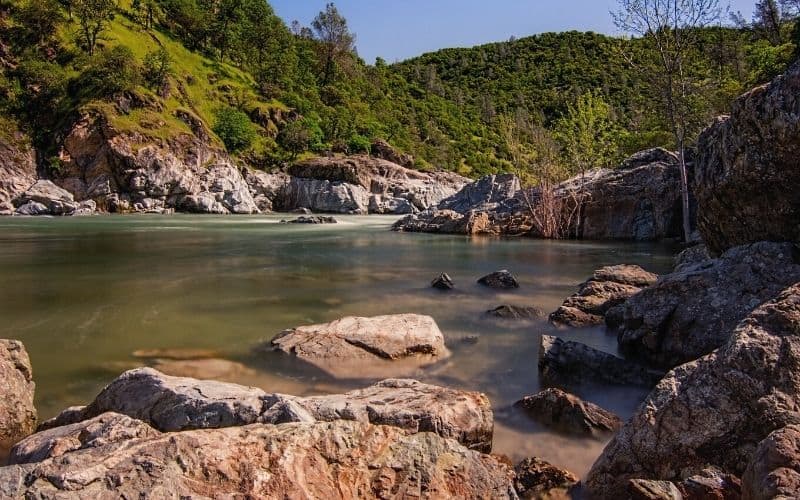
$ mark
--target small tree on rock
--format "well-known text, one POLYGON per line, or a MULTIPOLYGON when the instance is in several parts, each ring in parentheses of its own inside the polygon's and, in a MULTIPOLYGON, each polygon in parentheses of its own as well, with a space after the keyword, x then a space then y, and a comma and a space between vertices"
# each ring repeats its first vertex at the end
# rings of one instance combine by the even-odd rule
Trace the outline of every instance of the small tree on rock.
POLYGON ((113 20, 117 7, 116 0, 74 0, 72 5, 74 13, 77 18, 80 28, 80 35, 87 51, 91 55, 93 55, 100 35, 107 27, 109 22, 113 20))

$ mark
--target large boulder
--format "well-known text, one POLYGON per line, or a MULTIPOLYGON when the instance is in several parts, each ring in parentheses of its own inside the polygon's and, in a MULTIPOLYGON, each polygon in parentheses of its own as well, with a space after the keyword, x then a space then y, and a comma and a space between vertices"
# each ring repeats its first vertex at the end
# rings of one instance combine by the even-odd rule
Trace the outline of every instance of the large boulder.
POLYGON ((759 445, 742 478, 742 486, 744 490, 744 497, 753 500, 766 500, 776 498, 800 498, 800 425, 793 424, 775 431, 765 438, 759 445))
POLYGON ((730 116, 721 117, 699 137, 695 176, 695 193, 698 204, 698 227, 706 244, 713 253, 720 253, 732 247, 764 240, 800 242, 800 172, 797 161, 800 154, 800 63, 796 63, 785 73, 768 84, 756 88, 738 98, 733 104, 730 116))
POLYGON ((759 305, 776 296, 781 290, 800 280, 800 261, 797 250, 789 243, 762 242, 730 249, 717 259, 681 263, 679 271, 663 276, 656 284, 645 289, 625 302, 622 308, 618 337, 621 350, 629 357, 668 368, 699 358, 724 344, 737 324, 759 305))
POLYGON ((493 417, 488 398, 483 394, 450 389, 424 384, 413 380, 389 379, 364 389, 338 395, 301 397, 267 393, 260 389, 215 381, 165 375, 151 368, 142 368, 126 372, 113 381, 86 407, 69 409, 41 426, 40 431, 72 424, 110 412, 122 414, 140 420, 161 431, 168 432, 207 428, 220 428, 258 423, 312 422, 317 421, 349 420, 400 427, 410 432, 433 432, 445 437, 457 440, 468 447, 483 451, 491 450, 493 417))
POLYGON ((21 209, 34 203, 40 206, 46 207, 47 214, 52 215, 71 215, 79 206, 72 194, 56 185, 52 182, 48 180, 38 180, 30 187, 13 201, 14 205, 25 215, 44 215, 39 213, 24 213, 27 211, 21 209))
POLYGON ((32 433, 36 426, 37 414, 34 404, 34 395, 35 385, 33 381, 31 363, 24 345, 20 341, 0 339, 0 458, 4 455, 11 445, 32 433))
POLYGON ((355 422, 338 421, 327 423, 301 423, 278 425, 259 424, 221 429, 206 429, 106 441, 95 439, 63 454, 35 463, 0 467, 0 496, 7 498, 79 497, 84 498, 222 498, 244 496, 256 498, 326 498, 339 499, 375 497, 492 498, 516 498, 511 469, 491 456, 467 449, 456 442, 430 433, 409 434, 401 429, 355 422))
POLYGON ((603 324, 607 312, 612 308, 620 305, 644 288, 657 282, 658 276, 648 272, 636 265, 618 265, 605 267, 595 271, 594 275, 585 282, 580 284, 577 292, 565 300, 563 304, 549 316, 550 321, 555 324, 561 326, 582 327, 603 324))
MULTIPOLYGON (((725 345, 712 354, 674 369, 654 389, 636 413, 617 434, 594 465, 586 480, 587 488, 599 498, 623 497, 629 479, 679 480, 712 465, 740 477, 756 456, 759 445, 771 432, 800 422, 800 321, 800 283, 787 289, 774 300, 759 307, 741 322, 725 345)), ((764 477, 763 472, 754 473, 757 482, 764 477)), ((772 469, 762 466, 761 471, 772 469)))
POLYGON ((1 119, 0 126, 5 127, 4 133, 0 133, 0 214, 10 214, 16 209, 11 202, 34 184, 37 179, 36 156, 29 137, 19 131, 13 123, 6 119, 1 119))
POLYGON ((527 396, 515 403, 515 407, 522 409, 532 418, 543 424, 565 432, 582 435, 602 434, 616 431, 622 424, 620 418, 604 409, 592 403, 584 401, 572 394, 567 393, 557 388, 549 388, 531 396, 527 396))
POLYGON ((296 357, 311 364, 335 377, 352 378, 390 376, 396 376, 413 372, 419 368, 447 358, 450 354, 444 343, 444 337, 432 317, 413 314, 398 314, 372 317, 346 317, 329 323, 296 327, 282 332, 270 342, 273 349, 296 357))
POLYGON ((663 372, 634 363, 575 341, 566 341, 557 337, 542 335, 540 347, 538 367, 543 381, 548 384, 561 385, 565 384, 574 385, 598 382, 621 385, 636 385, 646 387, 654 387, 663 376, 663 372))

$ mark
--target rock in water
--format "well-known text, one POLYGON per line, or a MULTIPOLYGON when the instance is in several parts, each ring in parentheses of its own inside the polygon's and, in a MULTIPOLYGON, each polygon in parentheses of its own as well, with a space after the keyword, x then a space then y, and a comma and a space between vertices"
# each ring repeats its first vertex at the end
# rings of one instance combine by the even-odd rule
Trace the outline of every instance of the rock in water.
POLYGON ((486 311, 486 315, 503 319, 511 319, 515 320, 522 319, 536 319, 544 317, 545 313, 538 308, 525 306, 502 305, 493 309, 486 311))
POLYGON ((515 406, 522 409, 532 418, 545 425, 570 433, 577 434, 590 435, 615 431, 623 424, 620 418, 615 415, 592 403, 584 401, 576 396, 555 388, 549 388, 532 396, 528 396, 517 402, 515 406))
POLYGON ((338 223, 337 219, 333 217, 329 216, 312 216, 306 217, 302 216, 295 219, 287 221, 288 223, 297 224, 334 224, 338 223))
POLYGON ((508 289, 519 288, 519 284, 516 278, 507 270, 501 270, 489 274, 479 279, 478 283, 491 288, 502 289, 508 289))
POLYGON ((590 279, 579 285, 578 292, 566 299, 562 305, 548 317, 551 322, 560 326, 580 327, 598 325, 603 324, 606 313, 612 308, 620 305, 644 288, 657 282, 658 276, 648 272, 636 265, 617 265, 602 268, 596 271, 590 279))
POLYGON ((759 305, 774 297, 789 285, 800 281, 800 261, 793 244, 762 242, 730 249, 717 259, 697 261, 680 265, 678 272, 662 276, 658 283, 645 289, 625 302, 621 309, 618 336, 620 347, 627 357, 666 368, 671 368, 709 353, 726 342, 737 324, 759 305))
POLYGON ((568 498, 567 492, 577 484, 579 480, 573 473, 555 466, 541 459, 535 457, 526 459, 515 466, 516 477, 514 482, 517 493, 523 499, 568 498))
POLYGON ((34 396, 35 384, 32 377, 32 370, 29 357, 23 344, 15 340, 0 339, 0 459, 13 444, 32 433, 36 426, 37 414, 34 404, 34 396))
POLYGON ((224 498, 242 496, 257 498, 319 498, 342 499, 374 497, 491 498, 515 498, 512 471, 492 456, 469 450, 455 442, 430 433, 408 434, 400 429, 357 422, 338 422, 265 425, 187 431, 101 443, 96 440, 73 451, 37 463, 0 468, 0 496, 7 498, 42 498, 58 496, 88 498, 224 498))
POLYGON ((698 226, 704 241, 712 252, 718 254, 732 247, 764 240, 800 242, 800 169, 796 166, 800 153, 800 76, 800 63, 796 63, 785 73, 768 84, 755 88, 737 99, 733 104, 730 116, 722 116, 699 137, 694 186, 698 205, 698 226))
POLYGON ((586 480, 589 491, 601 498, 612 498, 624 495, 628 479, 678 480, 693 472, 713 465, 727 473, 740 476, 754 459, 757 447, 772 432, 797 422, 800 400, 800 283, 787 289, 774 300, 758 308, 740 323, 727 343, 712 354, 674 369, 654 389, 631 420, 623 426, 594 465, 586 480))
POLYGON ((599 382, 624 385, 636 385, 646 387, 654 387, 663 376, 663 372, 657 371, 592 348, 584 344, 572 341, 565 341, 557 337, 542 335, 539 357, 539 370, 543 381, 554 384, 575 384, 599 382))
POLYGON ((419 368, 449 357, 450 353, 445 346, 443 336, 432 317, 412 314, 399 314, 367 318, 361 317, 347 317, 329 323, 297 327, 281 333, 270 342, 274 349, 297 357, 325 371, 335 377, 396 376, 414 371, 419 368))
POLYGON ((455 285, 453 281, 448 274, 442 273, 436 278, 431 282, 431 287, 441 290, 449 290, 454 289, 455 285))

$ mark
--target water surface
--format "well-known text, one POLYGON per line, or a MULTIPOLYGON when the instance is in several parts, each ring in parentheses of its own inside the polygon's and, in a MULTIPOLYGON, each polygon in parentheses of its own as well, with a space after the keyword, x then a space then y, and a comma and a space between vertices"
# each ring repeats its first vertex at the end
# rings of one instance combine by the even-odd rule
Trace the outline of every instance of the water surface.
MULTIPOLYGON (((508 409, 513 402, 540 389, 536 367, 540 334, 554 331, 544 321, 511 323, 489 320, 481 313, 500 304, 530 305, 552 312, 596 267, 631 262, 657 273, 670 269, 674 247, 657 244, 565 242, 396 233, 388 231, 395 217, 338 217, 340 224, 319 226, 279 224, 283 216, 102 216, 82 218, 0 218, 0 338, 22 339, 31 355, 37 387, 36 398, 41 418, 49 418, 66 406, 87 403, 107 383, 125 369, 153 363, 169 372, 211 377, 258 386, 268 391, 302 395, 337 392, 370 384, 369 380, 335 380, 283 356, 258 354, 253 348, 288 327, 332 320, 349 315, 371 315, 412 312, 434 316, 454 354, 448 361, 414 375, 423 381, 486 392, 496 412, 495 451, 517 460, 534 454, 583 475, 604 446, 600 440, 568 438, 547 431, 508 409), (132 354, 143 349, 208 349, 227 362, 161 362, 137 358, 132 354), (480 276, 499 269, 510 269, 521 281, 521 289, 511 292, 490 291, 475 283, 480 276), (448 272, 459 287, 456 293, 443 293, 429 288, 430 281, 440 272, 448 272)), ((630 388, 577 388, 578 395, 628 417, 645 394, 630 388)), ((614 353, 615 339, 597 328, 558 333, 614 353)))

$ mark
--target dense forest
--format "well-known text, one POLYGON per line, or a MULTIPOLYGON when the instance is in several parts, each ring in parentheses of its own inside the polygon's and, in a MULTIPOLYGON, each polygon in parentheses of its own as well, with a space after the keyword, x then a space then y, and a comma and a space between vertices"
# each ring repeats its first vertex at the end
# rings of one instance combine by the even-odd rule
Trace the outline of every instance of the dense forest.
MULTIPOLYGON (((652 77, 658 71, 649 58, 647 37, 616 38, 594 33, 549 33, 464 49, 445 49, 392 65, 380 59, 369 65, 357 56, 354 33, 332 3, 308 26, 284 24, 265 0, 0 0, 0 125, 6 135, 20 129, 32 135, 45 168, 57 173, 59 166, 52 150, 64 128, 82 112, 105 113, 114 126, 165 141, 187 130, 187 123, 178 116, 190 114, 207 124, 218 144, 253 168, 276 169, 307 154, 367 152, 373 139, 384 139, 415 156, 417 168, 453 170, 472 177, 513 168, 521 162, 536 166, 533 176, 562 177, 586 168, 611 165, 624 155, 651 146, 676 147, 671 126, 658 102, 661 97, 652 77), (158 104, 144 109, 124 110, 113 102, 121 95, 158 104)), ((796 1, 760 1, 753 16, 720 17, 715 27, 696 27, 683 71, 693 91, 688 95, 686 132, 689 143, 712 116, 724 111, 735 95, 782 72, 795 57, 798 37, 796 1)))

